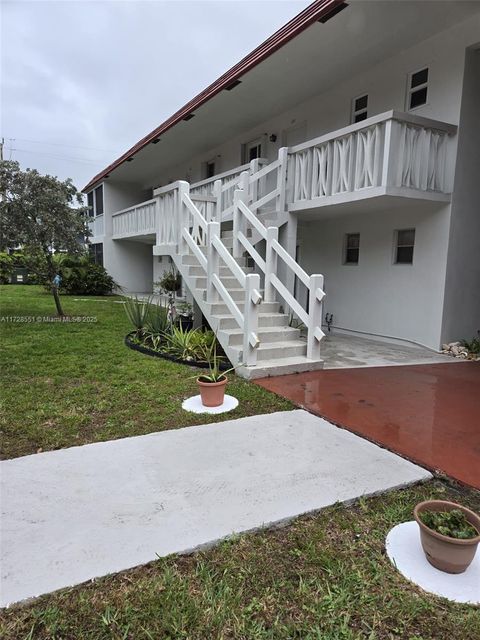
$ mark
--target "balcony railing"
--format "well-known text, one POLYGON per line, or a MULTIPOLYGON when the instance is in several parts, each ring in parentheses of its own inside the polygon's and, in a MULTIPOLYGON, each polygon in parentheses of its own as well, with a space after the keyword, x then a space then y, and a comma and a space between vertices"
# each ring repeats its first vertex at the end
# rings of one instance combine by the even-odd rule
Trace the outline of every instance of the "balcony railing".
POLYGON ((288 153, 286 202, 290 210, 319 206, 334 201, 343 201, 361 196, 377 195, 368 191, 380 188, 386 189, 411 189, 424 192, 445 194, 451 191, 450 176, 446 176, 446 159, 449 137, 457 131, 455 126, 408 114, 391 111, 337 131, 289 148, 288 153))
MULTIPOLYGON (((257 214, 268 210, 282 213, 286 210, 295 211, 383 195, 405 196, 447 200, 451 190, 453 171, 449 156, 452 135, 458 130, 456 126, 404 113, 390 111, 292 147, 280 149, 278 159, 270 163, 262 158, 191 185, 189 196, 207 222, 231 219, 234 207, 234 191, 240 187, 248 192, 248 204, 257 214)), ((156 234, 156 244, 168 245, 174 243, 177 236, 176 201, 178 186, 177 182, 155 190, 153 199, 115 213, 113 217, 113 237, 118 239, 133 236, 156 234)), ((193 230, 193 236, 201 234, 201 230, 193 230)))

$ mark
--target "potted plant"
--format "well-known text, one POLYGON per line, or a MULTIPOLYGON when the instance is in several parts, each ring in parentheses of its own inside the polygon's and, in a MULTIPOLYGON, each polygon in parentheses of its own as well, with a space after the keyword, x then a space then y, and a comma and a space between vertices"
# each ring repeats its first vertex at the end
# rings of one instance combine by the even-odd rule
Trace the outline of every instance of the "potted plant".
POLYGON ((186 301, 177 306, 177 324, 185 331, 193 329, 193 306, 186 301))
POLYGON ((441 571, 457 574, 465 571, 473 560, 480 540, 480 516, 467 508, 452 502, 440 500, 430 500, 417 504, 414 510, 414 517, 419 526, 422 547, 429 563, 441 571))
POLYGON ((207 352, 206 360, 209 366, 209 373, 200 375, 197 379, 197 383, 199 388, 202 404, 206 407, 216 407, 222 405, 224 401, 225 389, 228 380, 226 374, 236 369, 233 367, 224 372, 220 370, 221 357, 217 356, 216 345, 216 338, 207 352))

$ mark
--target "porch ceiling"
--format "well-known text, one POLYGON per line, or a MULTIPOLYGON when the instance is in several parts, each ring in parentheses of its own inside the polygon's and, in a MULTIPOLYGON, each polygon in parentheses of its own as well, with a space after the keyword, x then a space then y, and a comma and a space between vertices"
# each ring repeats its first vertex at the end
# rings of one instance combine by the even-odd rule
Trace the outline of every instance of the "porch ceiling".
POLYGON ((325 24, 315 23, 241 78, 242 82, 233 91, 223 91, 195 110, 195 117, 187 122, 182 121, 163 134, 158 144, 149 144, 135 155, 133 162, 125 162, 110 173, 110 179, 134 183, 146 188, 158 186, 160 173, 210 149, 314 96, 326 91, 356 73, 418 42, 463 20, 478 10, 477 3, 466 1, 440 1, 422 2, 406 0, 402 2, 351 0, 347 8, 325 24))

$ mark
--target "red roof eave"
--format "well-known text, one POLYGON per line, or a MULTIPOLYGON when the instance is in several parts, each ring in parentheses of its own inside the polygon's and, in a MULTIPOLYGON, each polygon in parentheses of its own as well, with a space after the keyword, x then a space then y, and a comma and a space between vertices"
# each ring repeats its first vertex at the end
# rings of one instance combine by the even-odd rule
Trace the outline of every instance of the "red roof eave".
POLYGON ((313 3, 287 23, 214 82, 205 89, 159 126, 138 142, 116 160, 99 173, 84 187, 82 191, 87 192, 130 157, 139 151, 156 138, 174 126, 190 113, 209 100, 232 83, 271 55, 302 32, 309 26, 328 13, 337 5, 345 0, 315 0, 313 3))

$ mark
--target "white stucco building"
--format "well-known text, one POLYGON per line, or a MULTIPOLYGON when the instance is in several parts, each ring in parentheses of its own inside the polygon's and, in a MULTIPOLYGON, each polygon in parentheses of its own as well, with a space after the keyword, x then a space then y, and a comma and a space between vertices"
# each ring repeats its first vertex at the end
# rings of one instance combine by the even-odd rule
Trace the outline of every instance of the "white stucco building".
POLYGON ((335 331, 414 343, 438 350, 442 342, 474 337, 480 328, 480 3, 465 1, 409 1, 317 0, 179 111, 94 178, 85 188, 92 209, 93 249, 113 277, 126 291, 147 292, 172 261, 178 267, 188 290, 219 337, 232 361, 245 363, 245 375, 320 367, 322 330, 327 314, 335 331), (307 344, 289 324, 292 315, 307 325, 307 344))

